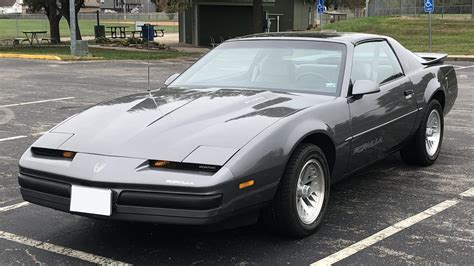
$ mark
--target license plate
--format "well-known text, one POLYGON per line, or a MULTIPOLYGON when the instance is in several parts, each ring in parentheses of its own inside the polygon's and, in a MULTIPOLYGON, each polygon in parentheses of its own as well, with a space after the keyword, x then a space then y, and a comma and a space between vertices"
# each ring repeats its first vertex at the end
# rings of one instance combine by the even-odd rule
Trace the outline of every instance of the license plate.
POLYGON ((112 198, 112 191, 109 189, 105 189, 86 187, 82 186, 72 185, 71 190, 70 211, 77 212, 107 216, 111 216, 112 198))

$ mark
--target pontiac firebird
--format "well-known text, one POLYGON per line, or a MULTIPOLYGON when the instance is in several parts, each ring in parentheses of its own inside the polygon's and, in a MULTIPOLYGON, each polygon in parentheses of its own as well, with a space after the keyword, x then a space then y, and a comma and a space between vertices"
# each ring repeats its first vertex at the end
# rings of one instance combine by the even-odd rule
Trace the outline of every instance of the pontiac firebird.
POLYGON ((451 109, 457 96, 457 80, 454 67, 444 64, 445 54, 414 54, 390 37, 366 34, 298 32, 288 33, 259 34, 228 40, 214 49, 181 74, 172 75, 161 89, 123 97, 98 104, 65 120, 40 138, 25 152, 19 163, 19 182, 23 199, 36 204, 79 215, 100 218, 162 223, 203 225, 258 215, 281 233, 298 237, 307 236, 317 230, 327 209, 331 184, 378 160, 399 150, 405 163, 427 166, 433 164, 439 155, 443 138, 444 117, 451 109))

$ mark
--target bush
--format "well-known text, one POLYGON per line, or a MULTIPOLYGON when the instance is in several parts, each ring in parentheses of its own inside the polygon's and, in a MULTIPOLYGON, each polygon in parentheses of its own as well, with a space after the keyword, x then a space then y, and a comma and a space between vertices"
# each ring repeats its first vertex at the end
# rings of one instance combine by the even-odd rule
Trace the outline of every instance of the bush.
POLYGON ((95 40, 97 44, 106 44, 111 43, 111 40, 105 37, 98 37, 100 38, 96 38, 95 40))

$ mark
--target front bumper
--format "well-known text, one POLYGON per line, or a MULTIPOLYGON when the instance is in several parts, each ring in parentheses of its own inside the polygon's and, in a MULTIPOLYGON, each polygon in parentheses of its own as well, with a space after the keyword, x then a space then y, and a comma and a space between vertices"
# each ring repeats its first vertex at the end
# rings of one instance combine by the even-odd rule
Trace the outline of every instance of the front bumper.
POLYGON ((221 190, 211 187, 206 191, 202 189, 195 193, 187 192, 166 191, 162 189, 146 189, 142 186, 138 187, 129 184, 94 182, 88 180, 76 179, 24 168, 20 168, 20 173, 18 177, 22 196, 25 201, 62 211, 95 218, 161 223, 202 225, 216 223, 231 216, 239 214, 260 206, 274 193, 276 186, 272 185, 264 186, 260 189, 225 200, 225 194, 229 195, 236 194, 230 191, 221 190), (112 216, 104 216, 82 213, 70 212, 71 187, 73 184, 83 186, 107 188, 112 189, 112 216))

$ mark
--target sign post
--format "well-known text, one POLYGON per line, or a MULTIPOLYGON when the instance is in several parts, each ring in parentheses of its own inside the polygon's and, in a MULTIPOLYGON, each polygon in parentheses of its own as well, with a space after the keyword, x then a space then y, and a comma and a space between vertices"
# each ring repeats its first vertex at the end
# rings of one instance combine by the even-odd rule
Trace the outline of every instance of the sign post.
POLYGON ((76 46, 77 42, 76 37, 76 29, 75 2, 74 0, 69 0, 69 5, 70 11, 69 9, 70 15, 70 28, 71 40, 70 47, 72 57, 77 55, 77 50, 76 46))
POLYGON ((317 9, 317 13, 319 14, 320 20, 320 29, 322 32, 323 28, 323 21, 324 5, 324 0, 318 0, 317 9))
POLYGON ((429 21, 429 50, 431 53, 432 49, 432 25, 431 16, 433 11, 434 13, 434 0, 424 0, 424 9, 425 13, 428 13, 429 21))

